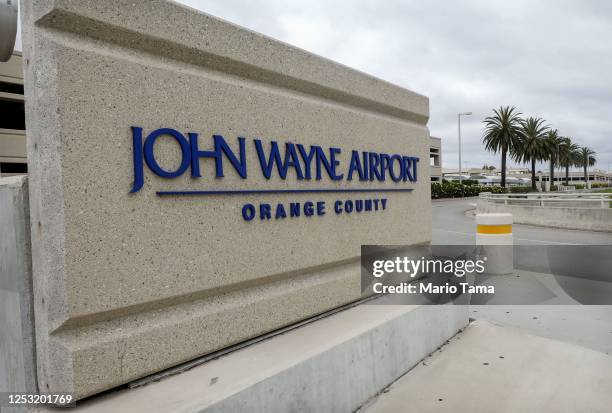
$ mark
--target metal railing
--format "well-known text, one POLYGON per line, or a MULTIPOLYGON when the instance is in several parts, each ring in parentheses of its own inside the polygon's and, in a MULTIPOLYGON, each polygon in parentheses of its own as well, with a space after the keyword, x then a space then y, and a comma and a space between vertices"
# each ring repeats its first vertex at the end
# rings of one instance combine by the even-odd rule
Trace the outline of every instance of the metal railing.
POLYGON ((516 194, 495 194, 487 192, 479 194, 479 198, 487 201, 491 203, 508 205, 527 206, 552 207, 592 208, 608 208, 612 207, 612 193, 538 193, 516 194))
POLYGON ((573 186, 557 185, 557 187, 560 192, 571 191, 575 191, 577 187, 573 186))

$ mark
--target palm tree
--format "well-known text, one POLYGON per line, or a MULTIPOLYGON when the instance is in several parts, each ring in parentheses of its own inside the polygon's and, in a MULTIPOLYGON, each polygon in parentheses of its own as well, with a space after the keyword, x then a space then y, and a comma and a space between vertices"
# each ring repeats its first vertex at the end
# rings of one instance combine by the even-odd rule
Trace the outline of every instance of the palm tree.
POLYGON ((550 186, 550 190, 552 190, 554 183, 554 168, 559 158, 561 145, 563 144, 563 138, 558 135, 558 130, 548 130, 545 140, 546 156, 545 160, 550 160, 550 173, 549 178, 550 186))
POLYGON ((544 120, 540 118, 529 117, 528 119, 521 121, 521 131, 517 146, 514 151, 513 157, 517 162, 526 163, 531 163, 531 177, 532 189, 536 191, 536 162, 543 161, 546 157, 545 137, 550 127, 544 125, 544 120))
POLYGON ((564 137, 563 142, 560 147, 560 163, 565 169, 565 185, 568 186, 569 184, 569 168, 572 166, 576 166, 578 159, 578 152, 579 146, 573 143, 570 137, 564 137))
POLYGON ((506 187, 506 159, 508 152, 512 153, 517 146, 517 142, 521 132, 520 125, 521 121, 520 117, 521 113, 518 112, 515 107, 503 106, 497 110, 493 109, 494 115, 484 119, 485 130, 482 138, 486 149, 494 153, 501 152, 502 157, 501 166, 501 186, 506 187))
POLYGON ((584 168, 585 187, 588 188, 588 177, 587 168, 590 166, 594 166, 596 162, 596 157, 595 159, 596 152, 589 148, 585 146, 579 149, 579 155, 578 160, 579 160, 578 164, 584 168))

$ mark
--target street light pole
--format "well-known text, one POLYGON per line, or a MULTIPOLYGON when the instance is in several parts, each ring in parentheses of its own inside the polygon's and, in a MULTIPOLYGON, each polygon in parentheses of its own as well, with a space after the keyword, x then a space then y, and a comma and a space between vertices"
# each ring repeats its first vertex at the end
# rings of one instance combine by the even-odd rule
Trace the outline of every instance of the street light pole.
POLYGON ((463 113, 458 113, 457 118, 458 116, 458 141, 459 163, 459 183, 462 184, 462 166, 461 145, 461 116, 463 115, 468 116, 472 114, 472 112, 465 112, 463 113))

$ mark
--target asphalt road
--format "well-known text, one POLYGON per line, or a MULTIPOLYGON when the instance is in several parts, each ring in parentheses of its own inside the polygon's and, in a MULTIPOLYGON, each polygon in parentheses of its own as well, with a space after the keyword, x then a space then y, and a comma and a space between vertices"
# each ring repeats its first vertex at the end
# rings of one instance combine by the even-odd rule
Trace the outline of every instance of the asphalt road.
MULTIPOLYGON (((519 328, 540 336, 579 345, 608 355, 612 354, 612 306, 593 305, 473 305, 469 307, 471 317, 485 320, 496 325, 519 328)), ((476 198, 436 201, 432 202, 433 230, 433 244, 446 245, 456 245, 475 244, 475 235, 476 225, 474 216, 466 216, 465 211, 475 208, 476 198)), ((513 224, 514 244, 529 245, 612 245, 612 233, 568 230, 513 224)))
MULTIPOLYGON (((475 218, 471 216, 466 216, 465 212, 476 207, 476 198, 432 201, 432 225, 433 229, 432 244, 449 245, 455 245, 474 244, 476 228, 475 218)), ((560 229, 514 224, 513 229, 515 244, 526 245, 569 245, 573 244, 596 245, 612 245, 612 233, 560 229)))

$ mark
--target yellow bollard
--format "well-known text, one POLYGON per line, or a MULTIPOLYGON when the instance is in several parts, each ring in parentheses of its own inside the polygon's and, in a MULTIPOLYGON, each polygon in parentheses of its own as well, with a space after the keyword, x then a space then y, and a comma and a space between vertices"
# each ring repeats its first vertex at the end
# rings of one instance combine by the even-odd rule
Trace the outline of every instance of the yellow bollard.
POLYGON ((481 255, 487 258, 487 262, 485 266, 485 272, 488 274, 509 274, 513 273, 513 240, 512 225, 513 221, 512 214, 508 213, 488 213, 484 214, 476 214, 476 220, 477 228, 476 245, 481 246, 480 251, 481 255))

